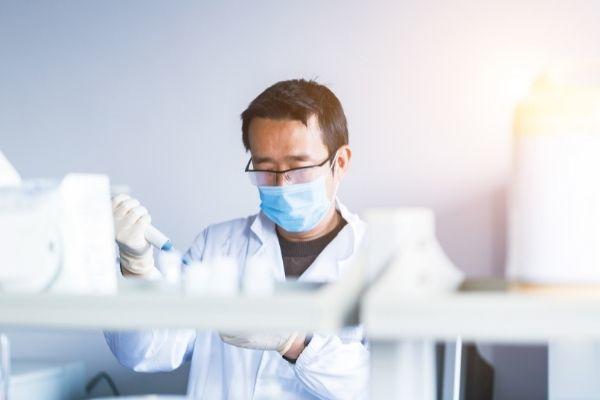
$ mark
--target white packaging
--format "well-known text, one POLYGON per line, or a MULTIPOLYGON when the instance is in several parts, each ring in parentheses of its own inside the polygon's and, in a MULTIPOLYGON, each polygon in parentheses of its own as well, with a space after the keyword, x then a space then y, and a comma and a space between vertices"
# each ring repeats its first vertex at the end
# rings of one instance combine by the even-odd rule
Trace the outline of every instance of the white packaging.
POLYGON ((61 205, 60 196, 55 184, 41 182, 27 182, 23 186, 7 187, 0 187, 0 251, 2 255, 2 260, 0 270, 0 290, 8 292, 39 292, 50 288, 62 270, 64 240, 61 231, 61 222, 60 213, 61 205))
POLYGON ((116 259, 113 218, 110 197, 110 186, 108 176, 97 174, 82 174, 70 173, 62 180, 59 188, 62 205, 61 223, 63 239, 63 259, 62 270, 51 290, 57 292, 91 294, 114 294, 117 290, 117 281, 114 263, 116 259))
POLYGON ((30 292, 49 291, 57 293, 111 294, 117 291, 117 280, 114 265, 115 261, 114 228, 110 202, 109 179, 106 175, 86 174, 68 174, 58 185, 45 181, 27 181, 18 186, 0 188, 0 252, 4 256, 0 273, 0 287, 3 292, 30 292))

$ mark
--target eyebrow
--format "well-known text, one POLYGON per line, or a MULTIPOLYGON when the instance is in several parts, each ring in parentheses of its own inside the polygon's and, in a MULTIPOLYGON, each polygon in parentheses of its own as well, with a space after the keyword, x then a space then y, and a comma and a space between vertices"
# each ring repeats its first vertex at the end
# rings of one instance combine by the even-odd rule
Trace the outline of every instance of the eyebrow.
MULTIPOLYGON (((286 156, 284 159, 287 161, 299 161, 299 162, 312 160, 311 159, 313 158, 309 155, 307 154, 297 154, 299 155, 294 155, 286 156)), ((275 162, 275 160, 269 157, 254 157, 253 156, 252 161, 257 164, 265 162, 275 162)))

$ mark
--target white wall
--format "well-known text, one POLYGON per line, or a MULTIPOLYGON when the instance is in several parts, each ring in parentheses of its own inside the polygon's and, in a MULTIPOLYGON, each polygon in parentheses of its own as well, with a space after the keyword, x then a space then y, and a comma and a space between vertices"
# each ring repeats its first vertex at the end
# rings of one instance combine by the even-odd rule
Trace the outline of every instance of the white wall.
MULTIPOLYGON (((242 173, 246 158, 241 145, 239 114, 251 99, 268 85, 282 79, 298 77, 315 78, 331 87, 341 100, 348 116, 354 158, 351 173, 342 189, 342 197, 354 211, 370 206, 428 205, 437 210, 440 240, 453 260, 472 276, 501 275, 504 262, 504 199, 510 165, 512 109, 540 67, 555 61, 598 56, 600 52, 600 3, 587 1, 407 1, 198 2, 120 1, 0 2, 0 147, 27 178, 43 176, 58 177, 69 171, 107 172, 116 183, 128 183, 151 211, 156 224, 171 235, 177 245, 184 249, 200 229, 209 223, 255 212, 258 198, 242 173)), ((158 381, 127 375, 112 362, 98 333, 75 335, 89 359, 122 374, 121 384, 146 391, 156 390, 158 381)), ((72 341, 52 331, 53 348, 33 344, 43 354, 79 357, 83 351, 73 351, 72 341)), ((44 336, 40 331, 14 332, 16 353, 29 354, 30 338, 44 336)))

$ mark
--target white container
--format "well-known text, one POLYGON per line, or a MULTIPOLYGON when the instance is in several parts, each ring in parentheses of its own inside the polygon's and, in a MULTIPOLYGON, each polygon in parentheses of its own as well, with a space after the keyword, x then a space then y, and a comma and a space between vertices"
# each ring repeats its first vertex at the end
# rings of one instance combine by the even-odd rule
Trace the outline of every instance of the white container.
POLYGON ((85 398, 85 367, 83 363, 79 362, 60 363, 56 362, 18 360, 13 363, 10 384, 10 400, 73 400, 85 398))
POLYGON ((464 275, 449 259, 438 242, 435 231, 435 216, 433 210, 426 208, 378 208, 366 210, 364 217, 369 227, 368 247, 368 260, 367 279, 371 279, 379 273, 381 268, 388 266, 395 270, 392 276, 397 280, 396 284, 398 293, 410 294, 423 293, 447 292, 455 290, 464 279, 464 275))
POLYGON ((158 259, 159 268, 163 275, 165 282, 169 285, 178 287, 181 283, 181 268, 182 260, 181 253, 175 250, 169 251, 160 251, 158 259))
POLYGON ((386 264, 390 262, 398 250, 415 247, 416 243, 428 241, 435 238, 435 217, 431 209, 417 207, 413 208, 373 208, 366 210, 363 216, 368 226, 368 261, 366 274, 369 280, 375 277, 386 264))
POLYGON ((538 284, 581 284, 600 283, 600 64, 566 67, 550 70, 539 78, 528 97, 521 102, 517 108, 514 128, 515 138, 514 164, 511 194, 509 222, 509 251, 507 273, 509 279, 520 282, 538 284))
MULTIPOLYGON (((386 285, 391 285, 396 296, 417 296, 443 294, 456 290, 464 278, 464 274, 454 266, 441 247, 436 237, 435 228, 435 216, 433 210, 426 208, 380 208, 367 210, 363 216, 369 227, 367 261, 367 280, 376 277, 384 268, 388 267, 384 276, 386 285)), ((432 400, 436 398, 436 370, 435 343, 429 340, 417 341, 406 340, 394 348, 395 353, 391 356, 398 368, 393 379, 398 388, 398 398, 432 400)))

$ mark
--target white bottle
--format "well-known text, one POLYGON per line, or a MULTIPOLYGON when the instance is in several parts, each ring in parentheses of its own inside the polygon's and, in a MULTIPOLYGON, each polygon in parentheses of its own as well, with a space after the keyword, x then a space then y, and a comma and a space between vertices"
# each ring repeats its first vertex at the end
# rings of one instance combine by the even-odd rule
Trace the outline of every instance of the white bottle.
POLYGON ((10 347, 8 338, 5 334, 0 334, 0 400, 8 400, 9 396, 10 384, 10 373, 11 375, 10 366, 10 347))
POLYGON ((523 283, 538 284, 581 284, 600 283, 600 65, 584 64, 550 69, 537 80, 530 93, 518 106, 515 117, 514 132, 514 166, 511 192, 509 222, 509 248, 507 274, 509 279, 523 283))
MULTIPOLYGON (((507 275, 510 280, 533 285, 587 285, 600 284, 600 156, 600 64, 580 64, 553 68, 544 73, 534 85, 530 93, 518 106, 515 117, 514 138, 514 164, 509 221, 509 249, 507 275)), ((548 399, 597 399, 600 388, 597 373, 600 368, 600 345, 591 341, 556 341, 549 344, 548 357, 548 399)))
POLYGON ((179 286, 181 283, 181 275, 182 261, 181 253, 175 250, 169 251, 160 251, 158 258, 159 269, 163 276, 164 281, 169 285, 175 286, 179 286))

